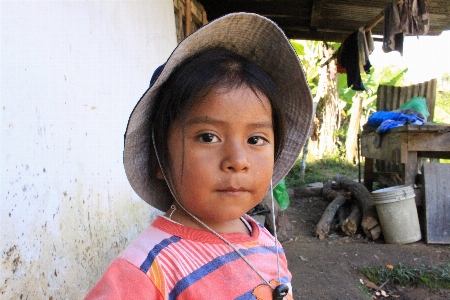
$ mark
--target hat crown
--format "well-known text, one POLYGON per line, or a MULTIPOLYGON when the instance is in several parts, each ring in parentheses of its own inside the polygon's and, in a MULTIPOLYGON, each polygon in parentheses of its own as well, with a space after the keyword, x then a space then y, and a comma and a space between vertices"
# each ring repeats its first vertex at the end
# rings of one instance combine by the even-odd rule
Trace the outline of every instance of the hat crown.
POLYGON ((312 97, 301 65, 296 54, 289 41, 279 27, 269 19, 255 14, 245 13, 234 13, 215 20, 201 28, 184 39, 171 54, 158 77, 141 98, 131 114, 125 135, 124 158, 124 165, 129 182, 137 194, 149 204, 163 211, 169 209, 173 199, 167 192, 167 186, 163 181, 151 176, 151 172, 148 168, 151 153, 151 137, 148 128, 148 116, 152 114, 152 109, 158 89, 168 78, 178 65, 186 59, 199 52, 209 48, 221 47, 232 51, 248 59, 264 70, 272 79, 280 91, 282 97, 278 101, 283 101, 282 112, 285 116, 286 130, 286 140, 279 158, 275 163, 273 175, 273 183, 274 187, 285 177, 297 159, 308 135, 312 116, 312 97))

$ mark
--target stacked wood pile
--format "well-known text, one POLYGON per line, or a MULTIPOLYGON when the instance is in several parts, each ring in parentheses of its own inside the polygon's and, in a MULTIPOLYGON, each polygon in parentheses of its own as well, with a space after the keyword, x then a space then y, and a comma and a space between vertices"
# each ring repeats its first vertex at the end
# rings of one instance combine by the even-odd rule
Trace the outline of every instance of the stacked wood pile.
POLYGON ((351 236, 355 235, 360 227, 368 238, 375 240, 380 237, 381 231, 375 205, 372 203, 371 194, 364 185, 349 179, 344 176, 336 175, 333 184, 330 180, 324 183, 322 187, 296 190, 296 194, 300 194, 303 196, 317 197, 321 196, 329 203, 316 227, 315 235, 322 239, 327 237, 331 229, 336 230, 340 228, 346 235, 351 236))

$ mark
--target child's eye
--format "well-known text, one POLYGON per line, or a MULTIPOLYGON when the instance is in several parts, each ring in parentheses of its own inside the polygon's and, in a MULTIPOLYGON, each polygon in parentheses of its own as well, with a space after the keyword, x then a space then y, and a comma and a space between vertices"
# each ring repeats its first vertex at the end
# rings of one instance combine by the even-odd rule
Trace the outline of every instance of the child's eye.
POLYGON ((205 134, 200 134, 198 137, 199 140, 204 143, 214 143, 219 141, 218 137, 215 135, 211 133, 203 133, 205 134))
POLYGON ((268 140, 260 136, 253 136, 248 139, 248 143, 252 145, 261 146, 268 144, 268 140))

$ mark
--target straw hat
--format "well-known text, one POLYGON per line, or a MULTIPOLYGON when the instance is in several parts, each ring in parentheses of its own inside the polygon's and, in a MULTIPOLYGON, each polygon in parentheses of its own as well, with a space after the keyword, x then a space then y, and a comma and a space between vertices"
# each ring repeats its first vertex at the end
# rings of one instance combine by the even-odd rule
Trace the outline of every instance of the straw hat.
POLYGON ((259 66, 270 76, 280 90, 284 102, 282 106, 286 124, 286 135, 285 144, 280 156, 275 163, 273 175, 273 183, 274 187, 285 177, 294 164, 308 136, 312 115, 312 97, 301 65, 296 54, 287 38, 278 26, 269 19, 255 14, 245 13, 234 13, 215 20, 199 29, 184 39, 176 48, 166 62, 159 76, 140 99, 130 116, 125 135, 124 156, 125 172, 132 187, 137 194, 149 204, 158 209, 164 211, 168 210, 173 201, 164 181, 150 176, 153 172, 148 171, 152 136, 148 129, 147 119, 150 114, 151 104, 155 99, 159 88, 167 79, 173 70, 185 59, 202 50, 214 47, 223 47, 245 57, 259 66))

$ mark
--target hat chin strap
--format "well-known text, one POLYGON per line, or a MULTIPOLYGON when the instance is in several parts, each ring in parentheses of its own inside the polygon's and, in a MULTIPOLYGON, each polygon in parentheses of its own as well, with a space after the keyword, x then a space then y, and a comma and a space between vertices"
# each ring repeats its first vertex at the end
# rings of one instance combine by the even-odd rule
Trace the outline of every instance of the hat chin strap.
POLYGON ((202 221, 196 216, 188 210, 181 203, 176 196, 172 188, 168 178, 164 172, 156 147, 154 136, 154 132, 152 129, 152 141, 158 163, 160 167, 161 172, 164 177, 170 192, 173 196, 174 200, 177 204, 181 208, 193 219, 206 229, 216 236, 224 242, 244 260, 247 264, 265 283, 271 287, 273 291, 273 295, 274 299, 278 300, 282 300, 287 294, 289 289, 287 285, 281 284, 279 254, 278 240, 277 238, 274 201, 273 193, 272 192, 273 188, 273 184, 271 179, 270 186, 271 200, 273 225, 274 231, 274 239, 276 251, 277 265, 277 272, 279 285, 275 287, 267 280, 264 277, 248 259, 230 242, 225 238, 210 227, 202 221))
POLYGON ((275 244, 276 251, 277 263, 278 280, 281 284, 280 275, 280 270, 279 253, 277 233, 276 223, 275 216, 275 209, 273 193, 273 183, 271 178, 270 185, 271 203, 271 207, 273 223, 273 227, 275 244))

